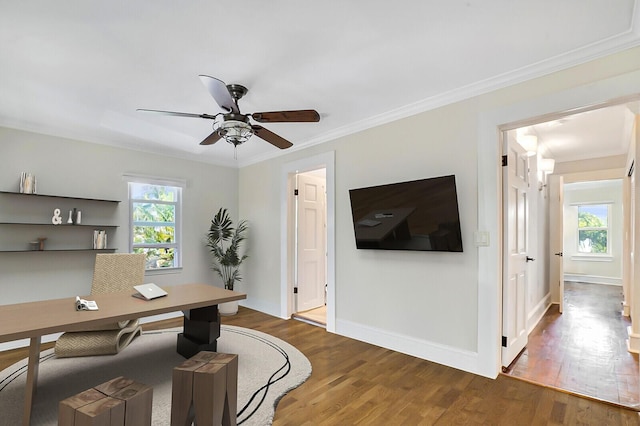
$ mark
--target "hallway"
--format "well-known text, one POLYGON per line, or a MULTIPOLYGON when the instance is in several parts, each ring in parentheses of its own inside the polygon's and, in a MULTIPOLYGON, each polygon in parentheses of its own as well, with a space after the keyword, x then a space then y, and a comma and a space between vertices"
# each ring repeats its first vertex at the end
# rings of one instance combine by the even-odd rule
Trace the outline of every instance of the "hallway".
POLYGON ((627 352, 627 328, 630 324, 629 318, 621 316, 622 288, 618 286, 565 282, 565 293, 564 314, 559 314, 557 305, 553 305, 529 336, 528 345, 505 374, 543 385, 617 404, 639 407, 640 397, 638 355, 627 352))

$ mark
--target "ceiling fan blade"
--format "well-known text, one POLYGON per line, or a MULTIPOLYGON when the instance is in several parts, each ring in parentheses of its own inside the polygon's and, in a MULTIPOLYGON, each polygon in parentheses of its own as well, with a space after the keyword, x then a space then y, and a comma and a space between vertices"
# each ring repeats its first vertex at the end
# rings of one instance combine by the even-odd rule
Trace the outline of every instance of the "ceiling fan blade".
POLYGON ((268 130, 261 126, 253 125, 252 128, 254 130, 254 134, 259 137, 277 147, 281 149, 286 149, 294 145, 287 140, 276 134, 268 130))
POLYGON ((314 110, 295 110, 291 111, 260 112, 251 114, 254 120, 261 122, 316 122, 320 121, 320 116, 318 112, 314 110))
POLYGON ((239 110, 225 83, 220 80, 210 76, 204 75, 199 75, 200 79, 219 106, 229 112, 239 113, 239 110))
POLYGON ((137 111, 146 112, 158 113, 166 115, 195 118, 216 119, 216 115, 202 114, 189 113, 169 111, 156 110, 144 109, 137 109, 137 111))
POLYGON ((222 138, 221 137, 218 133, 219 132, 215 131, 212 133, 199 144, 202 145, 211 145, 215 143, 222 138))

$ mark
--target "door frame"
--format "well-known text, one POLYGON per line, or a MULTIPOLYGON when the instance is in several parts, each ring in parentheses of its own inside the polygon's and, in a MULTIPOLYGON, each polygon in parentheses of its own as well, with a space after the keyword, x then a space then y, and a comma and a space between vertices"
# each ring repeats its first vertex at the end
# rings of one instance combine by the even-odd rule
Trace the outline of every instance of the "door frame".
POLYGON ((478 374, 495 378, 500 372, 501 325, 502 255, 501 176, 501 143, 500 132, 512 128, 524 127, 534 117, 538 117, 538 121, 549 121, 544 117, 559 111, 579 112, 580 106, 604 106, 608 104, 624 102, 631 98, 640 76, 640 71, 634 71, 604 79, 551 94, 536 97, 534 93, 530 93, 521 101, 513 103, 506 103, 498 107, 480 112, 478 116, 477 161, 478 168, 477 183, 478 214, 477 219, 477 232, 488 232, 491 241, 490 246, 478 248, 478 326, 477 361, 473 370, 478 374))
POLYGON ((281 310, 281 317, 289 319, 294 311, 294 302, 293 295, 295 258, 294 254, 295 246, 295 205, 292 201, 296 174, 310 171, 322 168, 326 169, 326 205, 327 215, 326 219, 327 281, 327 306, 326 330, 335 333, 335 295, 336 291, 335 286, 335 154, 333 150, 325 153, 312 156, 292 161, 283 165, 281 169, 281 282, 280 290, 281 310))
POLYGON ((564 241, 564 217, 563 213, 564 195, 564 175, 554 175, 548 180, 549 196, 550 200, 549 205, 550 212, 549 231, 551 234, 549 240, 551 250, 546 254, 549 260, 549 281, 552 298, 554 298, 554 280, 558 279, 557 294, 559 313, 563 313, 564 309, 564 269, 563 265, 564 241))
MULTIPOLYGON (((550 288, 551 304, 558 304, 560 314, 564 308, 564 283, 562 267, 562 258, 558 261, 555 257, 556 248, 552 249, 558 243, 550 239, 547 246, 538 246, 537 253, 533 251, 531 255, 541 259, 549 258, 550 275, 542 278, 549 281, 550 288), (551 282, 552 270, 555 266, 559 268, 559 286, 551 282)), ((535 117, 517 122, 518 126, 524 127, 559 119, 582 112, 591 111, 640 100, 640 95, 632 95, 620 99, 612 100, 602 104, 586 106, 565 111, 547 114, 543 118, 535 117)), ((556 175, 554 181, 548 180, 546 184, 550 187, 549 197, 555 197, 562 194, 564 190, 564 184, 576 182, 605 180, 612 179, 621 179, 621 177, 607 172, 600 173, 598 178, 585 179, 582 172, 576 172, 568 174, 556 175)), ((555 217, 556 222, 550 220, 550 226, 555 226, 562 233, 564 217, 562 213, 563 202, 561 200, 558 206, 560 213, 555 217)), ((502 136, 500 143, 503 150, 507 142, 505 135, 514 124, 501 126, 502 136)), ((626 289, 630 284, 623 278, 623 289, 625 293, 624 302, 628 301, 626 289)), ((623 246, 622 258, 624 266, 627 262, 627 248, 623 246)), ((502 231, 505 232, 507 224, 503 215, 502 220, 502 231)), ((562 235, 560 235, 559 251, 563 253, 562 240, 562 235)), ((554 207, 554 202, 550 201, 546 208, 550 209, 554 207)), ((504 184, 504 177, 502 176, 501 184, 504 184)), ((501 351, 501 364, 502 360, 503 351, 501 351)), ((623 227, 628 225, 623 221, 623 227)), ((504 192, 501 197, 505 197, 504 192)), ((504 246, 502 252, 504 256, 504 246)))

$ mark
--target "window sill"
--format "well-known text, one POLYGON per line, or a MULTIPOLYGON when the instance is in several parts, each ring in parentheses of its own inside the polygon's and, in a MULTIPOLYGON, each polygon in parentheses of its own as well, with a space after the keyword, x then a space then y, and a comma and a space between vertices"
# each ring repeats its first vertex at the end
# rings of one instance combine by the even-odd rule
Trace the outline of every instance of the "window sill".
POLYGON ((569 258, 573 261, 597 262, 612 262, 613 260, 613 256, 609 255, 598 255, 594 254, 592 255, 586 254, 582 254, 584 255, 573 255, 569 258))
POLYGON ((177 274, 182 272, 182 267, 175 267, 171 268, 153 269, 145 270, 145 275, 150 276, 160 275, 171 274, 177 274))

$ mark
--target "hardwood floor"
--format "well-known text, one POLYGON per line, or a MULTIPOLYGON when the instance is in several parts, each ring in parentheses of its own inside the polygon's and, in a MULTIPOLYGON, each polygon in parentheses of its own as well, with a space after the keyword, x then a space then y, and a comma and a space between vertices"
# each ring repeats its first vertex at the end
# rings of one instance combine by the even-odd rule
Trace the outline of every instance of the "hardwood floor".
POLYGON ((293 316, 294 319, 298 319, 309 322, 316 325, 326 327, 326 318, 327 312, 326 305, 305 311, 294 313, 293 316))
POLYGON ((557 305, 551 308, 530 335, 527 347, 511 366, 507 374, 534 382, 613 403, 633 407, 640 407, 640 391, 638 355, 629 353, 626 345, 627 331, 630 321, 621 315, 622 291, 620 287, 595 284, 565 282, 565 293, 564 314, 559 314, 557 305))
MULTIPOLYGON (((278 404, 273 424, 277 426, 292 425, 471 425, 640 425, 638 412, 582 398, 504 376, 492 380, 330 333, 319 327, 292 320, 287 321, 241 307, 237 316, 223 317, 222 323, 250 328, 271 334, 294 345, 308 357, 312 364, 313 372, 307 381, 283 397, 278 404)), ((9 365, 5 354, 0 354, 0 369, 9 365)), ((155 326, 166 327, 177 325, 174 320, 155 326)), ((22 350, 20 358, 26 356, 26 350, 22 350)))

